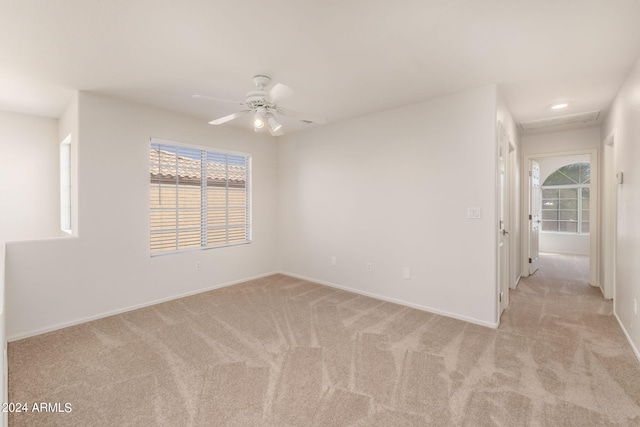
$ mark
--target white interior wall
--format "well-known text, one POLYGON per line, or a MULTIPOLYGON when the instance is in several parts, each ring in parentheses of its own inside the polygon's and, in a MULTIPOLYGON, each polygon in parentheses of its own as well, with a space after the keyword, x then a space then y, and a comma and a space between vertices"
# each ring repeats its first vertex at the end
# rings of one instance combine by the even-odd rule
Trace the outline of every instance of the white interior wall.
POLYGON ((566 234, 541 232, 539 242, 539 251, 546 253, 571 254, 588 256, 590 253, 590 238, 588 234, 581 235, 577 234, 566 234))
POLYGON ((490 326, 496 326, 496 155, 496 86, 490 86, 315 129, 281 138, 279 153, 279 241, 280 269, 286 273, 490 326), (482 208, 482 219, 466 219, 469 206, 482 208), (411 268, 411 280, 403 279, 403 268, 411 268), (373 272, 366 272, 366 263, 373 263, 373 272), (330 265, 331 256, 336 256, 337 265, 330 265))
POLYGON ((0 111, 0 183, 0 240, 8 241, 47 238, 61 235, 59 224, 59 189, 58 120, 9 112, 0 111))
MULTIPOLYGON (((201 120, 87 93, 80 93, 78 97, 78 214, 81 227, 77 238, 73 238, 11 243, 7 245, 7 334, 10 340, 186 294, 271 273, 277 271, 276 187, 277 173, 277 150, 275 140, 268 136, 251 134, 231 127, 214 127, 201 120), (252 153, 253 160, 253 243, 246 245, 153 257, 149 254, 149 142, 151 136, 204 146, 252 153), (201 262, 201 270, 196 272, 195 261, 201 262)), ((73 128, 75 120, 70 118, 67 125, 73 128)))
POLYGON ((638 165, 640 165, 640 59, 622 86, 602 127, 601 140, 605 139, 615 129, 615 139, 613 147, 615 162, 613 170, 624 173, 624 183, 617 186, 617 214, 615 280, 614 312, 634 348, 636 354, 640 359, 640 317, 634 310, 634 302, 640 303, 640 262, 640 232, 640 176, 638 165))
POLYGON ((600 127, 577 129, 557 132, 530 134, 525 133, 521 135, 522 145, 522 152, 523 156, 539 154, 565 153, 600 148, 600 127))
MULTIPOLYGON (((572 254, 589 255, 590 247, 590 236, 586 234, 562 233, 552 233, 540 231, 539 248, 541 252, 563 253, 572 254)), ((566 165, 582 162, 590 162, 590 155, 576 155, 552 157, 545 157, 537 159, 540 166, 540 179, 541 185, 553 173, 558 169, 566 165)))

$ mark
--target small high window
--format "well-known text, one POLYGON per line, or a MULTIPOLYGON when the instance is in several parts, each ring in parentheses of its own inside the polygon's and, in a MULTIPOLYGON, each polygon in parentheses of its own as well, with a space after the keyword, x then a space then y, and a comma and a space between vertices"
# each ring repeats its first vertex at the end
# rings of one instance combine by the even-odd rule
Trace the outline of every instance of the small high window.
POLYGON ((61 230, 69 234, 72 234, 72 229, 71 212, 72 212, 71 199, 71 135, 68 135, 60 144, 60 212, 61 230))
POLYGON ((584 162, 566 165, 554 172, 542 184, 542 231, 551 232, 589 234, 590 229, 590 163, 584 162))

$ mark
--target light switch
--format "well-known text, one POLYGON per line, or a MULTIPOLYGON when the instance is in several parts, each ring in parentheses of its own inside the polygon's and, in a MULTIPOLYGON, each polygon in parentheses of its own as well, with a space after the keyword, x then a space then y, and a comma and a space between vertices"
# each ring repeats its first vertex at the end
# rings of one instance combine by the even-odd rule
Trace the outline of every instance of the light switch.
POLYGON ((467 217, 467 218, 472 219, 477 219, 481 218, 481 208, 475 207, 471 207, 473 208, 468 208, 467 217))

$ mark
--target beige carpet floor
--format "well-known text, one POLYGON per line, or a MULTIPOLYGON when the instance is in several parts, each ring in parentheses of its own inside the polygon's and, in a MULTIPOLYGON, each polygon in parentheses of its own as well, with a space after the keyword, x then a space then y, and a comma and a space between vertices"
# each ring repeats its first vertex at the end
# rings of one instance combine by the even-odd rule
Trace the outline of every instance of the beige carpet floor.
POLYGON ((9 376, 10 402, 39 403, 71 403, 70 413, 11 413, 10 426, 440 426, 587 426, 640 425, 640 366, 611 313, 611 302, 603 300, 599 290, 570 277, 544 274, 544 261, 540 272, 520 282, 498 331, 280 275, 256 280, 60 330, 9 344, 9 376))

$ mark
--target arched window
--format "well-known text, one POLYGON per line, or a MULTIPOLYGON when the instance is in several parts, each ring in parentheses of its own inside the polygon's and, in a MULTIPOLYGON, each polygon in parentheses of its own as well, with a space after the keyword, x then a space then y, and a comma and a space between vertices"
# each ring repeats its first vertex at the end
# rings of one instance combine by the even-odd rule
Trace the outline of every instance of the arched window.
POLYGON ((590 163, 585 162, 566 165, 560 168, 547 177, 542 186, 542 232, 552 232, 588 234, 590 229, 589 224, 590 191, 590 163))

